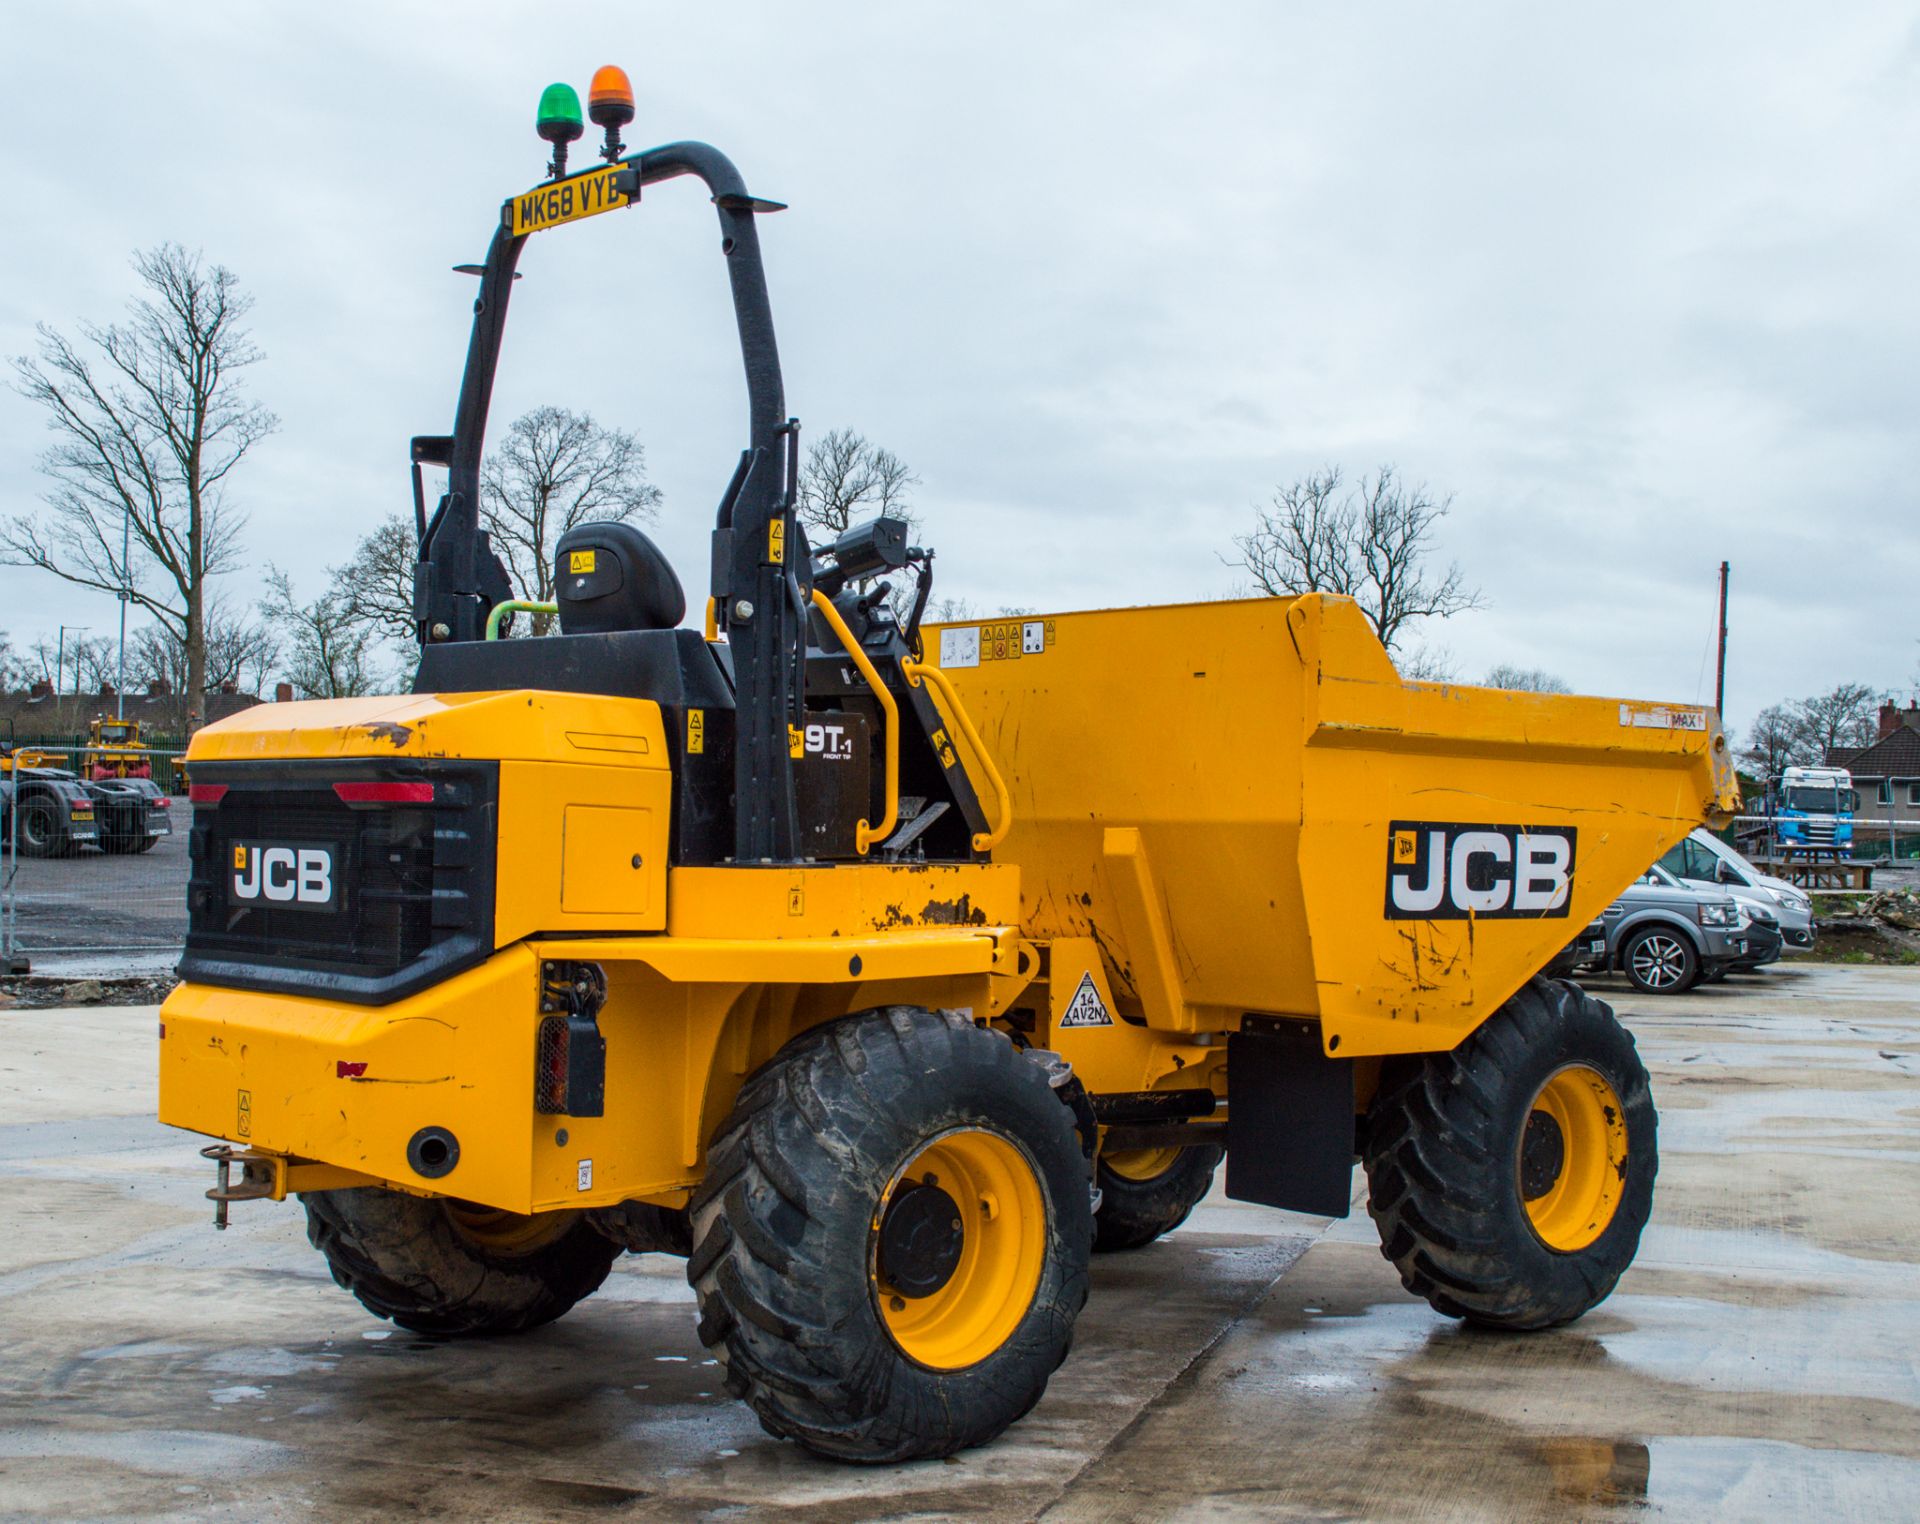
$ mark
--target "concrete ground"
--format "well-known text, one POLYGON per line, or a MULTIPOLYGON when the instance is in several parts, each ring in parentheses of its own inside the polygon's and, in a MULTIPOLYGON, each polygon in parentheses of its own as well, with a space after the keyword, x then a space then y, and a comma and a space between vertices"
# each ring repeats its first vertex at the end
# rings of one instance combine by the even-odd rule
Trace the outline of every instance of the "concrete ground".
POLYGON ((706 1518, 782 1510, 794 1518, 1168 1519, 1900 1519, 1920 1510, 1920 971, 1790 965, 1772 975, 1661 1002, 1609 988, 1654 1068, 1663 1157, 1655 1217, 1638 1262, 1613 1298, 1571 1329, 1525 1337, 1470 1334, 1402 1293, 1363 1213, 1334 1225, 1214 1200, 1157 1246, 1100 1261, 1074 1353, 1035 1412, 995 1445, 945 1463, 865 1471, 822 1464, 768 1437, 721 1389, 697 1341, 678 1261, 628 1259, 602 1292, 554 1327, 516 1340, 444 1345, 391 1329, 336 1289, 305 1242, 296 1206, 244 1205, 226 1235, 211 1231, 194 1143, 152 1123, 151 1008, 0 1014, 0 1515, 11 1517, 706 1518))

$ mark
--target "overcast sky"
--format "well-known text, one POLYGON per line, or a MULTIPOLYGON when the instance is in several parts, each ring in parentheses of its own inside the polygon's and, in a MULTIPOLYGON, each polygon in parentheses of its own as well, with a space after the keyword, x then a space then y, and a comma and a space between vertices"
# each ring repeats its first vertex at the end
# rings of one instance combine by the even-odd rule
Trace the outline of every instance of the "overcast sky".
MULTIPOLYGON (((1321 465, 1395 466, 1455 500, 1443 537, 1489 605, 1431 630, 1469 678, 1502 661, 1547 668, 1583 691, 1710 702, 1716 565, 1733 562, 1729 720, 1848 678, 1908 691, 1919 667, 1920 29, 1912 4, 1671 6, 1152 4, 591 5, 155 4, 9 6, 0 47, 0 177, 11 213, 0 293, 0 353, 27 351, 35 323, 116 318, 133 290, 129 252, 173 238, 234 269, 257 298, 253 390, 284 422, 233 486, 251 524, 229 597, 248 602, 269 559, 314 593, 361 532, 408 503, 407 437, 449 427, 475 285, 448 267, 482 257, 500 199, 539 180, 545 153, 531 126, 541 87, 622 63, 640 98, 631 144, 707 138, 788 211, 761 221, 791 408, 811 433, 850 425, 909 460, 947 594, 1043 610, 1222 597, 1237 580, 1220 558, 1275 487, 1321 465)), ((522 261, 492 422, 550 401, 639 432, 665 503, 657 534, 699 602, 712 508, 744 438, 744 397, 712 212, 691 180, 650 190, 643 208, 539 237, 522 261)), ((0 625, 20 648, 64 622, 111 635, 117 606, 27 570, 0 570, 0 625)), ((43 426, 23 398, 0 391, 0 512, 35 510, 43 426)))

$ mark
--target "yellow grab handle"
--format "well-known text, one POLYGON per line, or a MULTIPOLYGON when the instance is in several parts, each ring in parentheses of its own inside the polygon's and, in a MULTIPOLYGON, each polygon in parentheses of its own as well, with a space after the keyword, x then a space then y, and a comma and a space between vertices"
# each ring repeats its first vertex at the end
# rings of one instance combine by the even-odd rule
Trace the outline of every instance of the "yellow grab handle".
POLYGON ((812 601, 878 699, 885 717, 884 815, 879 825, 870 827, 864 818, 856 825, 856 849, 864 856, 873 843, 884 840, 893 833, 897 823, 899 766, 899 719, 897 703, 863 649, 855 639, 831 601, 816 589, 812 594, 812 601))
POLYGON ((973 850, 983 852, 990 851, 1004 839, 1012 824, 1012 804, 1009 790, 963 706, 957 693, 943 670, 909 659, 902 662, 902 669, 910 685, 915 686, 924 678, 944 699, 950 722, 960 730, 970 749, 983 768, 995 794, 997 823, 990 832, 977 834, 972 839, 973 850))
POLYGON ((716 602, 714 598, 710 597, 706 600, 704 622, 704 638, 706 642, 713 643, 717 641, 718 637, 716 602))

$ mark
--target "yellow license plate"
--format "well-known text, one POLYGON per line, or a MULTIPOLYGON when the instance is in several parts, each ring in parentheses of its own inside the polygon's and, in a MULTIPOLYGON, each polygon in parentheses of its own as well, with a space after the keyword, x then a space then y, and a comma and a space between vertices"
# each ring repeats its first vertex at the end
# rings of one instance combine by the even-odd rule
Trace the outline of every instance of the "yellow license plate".
POLYGON ((523 236, 531 232, 577 220, 628 205, 632 197, 616 188, 615 180, 625 166, 611 165, 538 187, 509 199, 504 213, 512 236, 523 236))

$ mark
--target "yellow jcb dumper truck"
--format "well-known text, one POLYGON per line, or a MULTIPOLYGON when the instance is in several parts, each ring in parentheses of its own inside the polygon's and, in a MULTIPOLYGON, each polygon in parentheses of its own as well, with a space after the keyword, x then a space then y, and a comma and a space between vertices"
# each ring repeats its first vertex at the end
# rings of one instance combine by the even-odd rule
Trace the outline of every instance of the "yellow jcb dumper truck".
POLYGON ((1636 1252, 1656 1177, 1655 1111, 1633 1042, 1603 1003, 1537 972, 1662 850, 1735 797, 1722 735, 1700 709, 1403 681, 1351 602, 1323 595, 923 627, 933 558, 885 517, 812 547, 794 515, 799 429, 786 413, 757 227, 771 211, 717 150, 691 141, 626 154, 630 95, 613 69, 594 81, 607 163, 566 173, 580 106, 564 86, 542 100, 553 178, 505 203, 484 265, 452 435, 413 440, 421 659, 411 695, 257 707, 193 739, 190 934, 159 1042, 161 1119, 215 1140, 217 1203, 297 1195, 336 1280, 375 1313, 427 1335, 507 1335, 548 1323, 596 1290, 623 1251, 685 1254, 703 1340, 768 1430, 824 1455, 865 1462, 944 1455, 991 1439, 1033 1407, 1068 1349, 1095 1251, 1133 1249, 1180 1224, 1224 1163, 1228 1196, 1336 1217, 1348 1213, 1357 1156, 1387 1259, 1441 1313, 1494 1329, 1539 1329, 1575 1319, 1607 1295, 1636 1252), (744 358, 749 434, 715 517, 705 631, 691 627, 677 574, 633 526, 579 525, 557 544, 558 635, 496 639, 510 587, 477 521, 484 423, 515 271, 530 238, 590 215, 633 215, 645 190, 690 176, 712 193, 744 358), (886 582, 916 568, 918 601, 896 620, 886 582), (449 472, 430 516, 420 466, 449 472))

